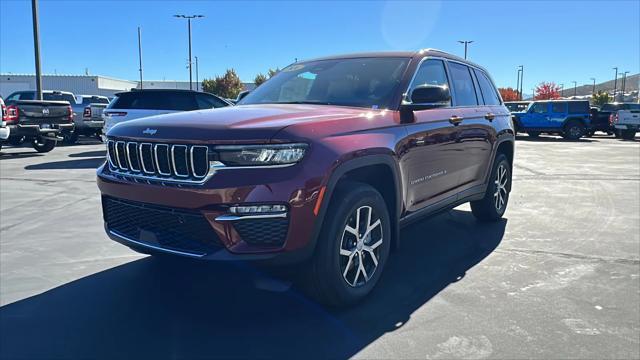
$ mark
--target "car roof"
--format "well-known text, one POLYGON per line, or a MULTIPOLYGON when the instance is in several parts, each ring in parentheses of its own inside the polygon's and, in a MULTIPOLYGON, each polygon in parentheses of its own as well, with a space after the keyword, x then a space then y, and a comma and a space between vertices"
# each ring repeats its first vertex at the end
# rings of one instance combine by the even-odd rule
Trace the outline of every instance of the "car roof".
POLYGON ((299 62, 302 63, 325 60, 347 59, 360 58, 383 58, 387 57, 392 58, 414 58, 433 57, 437 57, 464 63, 481 69, 486 72, 486 68, 467 60, 441 50, 431 48, 427 48, 416 51, 387 51, 371 52, 351 53, 310 59, 299 62))
POLYGON ((184 89, 131 89, 133 90, 120 92, 114 95, 119 96, 123 94, 132 93, 136 93, 157 92, 173 92, 198 93, 211 95, 216 96, 216 95, 206 92, 192 90, 184 89))

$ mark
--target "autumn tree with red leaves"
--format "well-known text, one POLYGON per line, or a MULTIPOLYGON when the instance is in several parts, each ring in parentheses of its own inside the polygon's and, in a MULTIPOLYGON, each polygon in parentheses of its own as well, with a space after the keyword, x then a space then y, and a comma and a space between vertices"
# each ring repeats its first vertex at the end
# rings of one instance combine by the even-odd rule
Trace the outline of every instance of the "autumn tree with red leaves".
POLYGON ((520 92, 510 87, 506 87, 508 88, 498 88, 498 90, 504 102, 505 101, 516 101, 520 100, 520 92))
POLYGON ((561 98, 560 91, 560 87, 553 82, 542 82, 536 87, 534 97, 535 100, 550 100, 557 99, 561 98))

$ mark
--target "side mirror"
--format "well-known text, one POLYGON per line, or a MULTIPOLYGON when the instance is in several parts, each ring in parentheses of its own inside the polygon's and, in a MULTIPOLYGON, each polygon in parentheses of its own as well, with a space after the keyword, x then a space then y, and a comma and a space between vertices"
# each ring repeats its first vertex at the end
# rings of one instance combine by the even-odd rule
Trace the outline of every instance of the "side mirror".
POLYGON ((411 102, 415 105, 444 106, 449 105, 451 99, 451 95, 448 86, 428 85, 420 85, 412 90, 410 96, 411 102))

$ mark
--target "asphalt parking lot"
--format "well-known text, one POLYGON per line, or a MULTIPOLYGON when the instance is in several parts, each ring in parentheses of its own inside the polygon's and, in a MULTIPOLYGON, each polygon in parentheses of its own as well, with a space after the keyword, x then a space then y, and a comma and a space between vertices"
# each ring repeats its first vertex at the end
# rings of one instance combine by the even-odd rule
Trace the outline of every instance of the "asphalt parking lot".
POLYGON ((94 170, 104 159, 104 145, 95 143, 57 148, 44 156, 28 148, 3 148, 0 158, 0 358, 145 358, 242 357, 421 358, 640 358, 640 142, 601 137, 572 142, 550 137, 534 141, 524 137, 517 142, 513 190, 504 222, 477 224, 465 205, 402 230, 403 249, 393 254, 379 285, 367 301, 349 310, 328 310, 307 299, 287 283, 273 278, 251 265, 158 260, 139 255, 107 239, 103 232, 100 205, 94 170))

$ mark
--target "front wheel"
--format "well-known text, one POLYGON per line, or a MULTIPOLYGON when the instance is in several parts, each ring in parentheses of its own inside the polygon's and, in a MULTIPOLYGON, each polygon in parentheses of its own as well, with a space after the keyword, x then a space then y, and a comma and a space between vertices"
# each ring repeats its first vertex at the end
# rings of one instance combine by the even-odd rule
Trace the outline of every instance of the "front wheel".
POLYGON ((582 123, 578 121, 572 120, 567 123, 564 128, 563 137, 568 140, 578 140, 584 135, 585 131, 585 127, 582 123))
POLYGON ((632 140, 635 138, 636 132, 635 130, 622 130, 621 133, 621 138, 625 140, 632 140))
POLYGON ((56 145, 56 141, 48 139, 44 139, 39 137, 35 139, 34 139, 32 143, 33 148, 38 152, 40 153, 44 153, 49 152, 54 149, 56 145))
POLYGON ((312 297, 329 306, 344 306, 356 303, 369 294, 377 283, 385 266, 390 249, 391 233, 390 217, 385 202, 380 193, 370 186, 362 183, 350 182, 339 186, 332 198, 314 256, 309 265, 307 287, 312 297))
POLYGON ((484 197, 480 200, 471 202, 471 207, 473 215, 480 221, 497 221, 502 217, 506 209, 511 189, 511 166, 507 158, 504 154, 499 154, 496 159, 492 171, 491 180, 488 186, 484 197))

